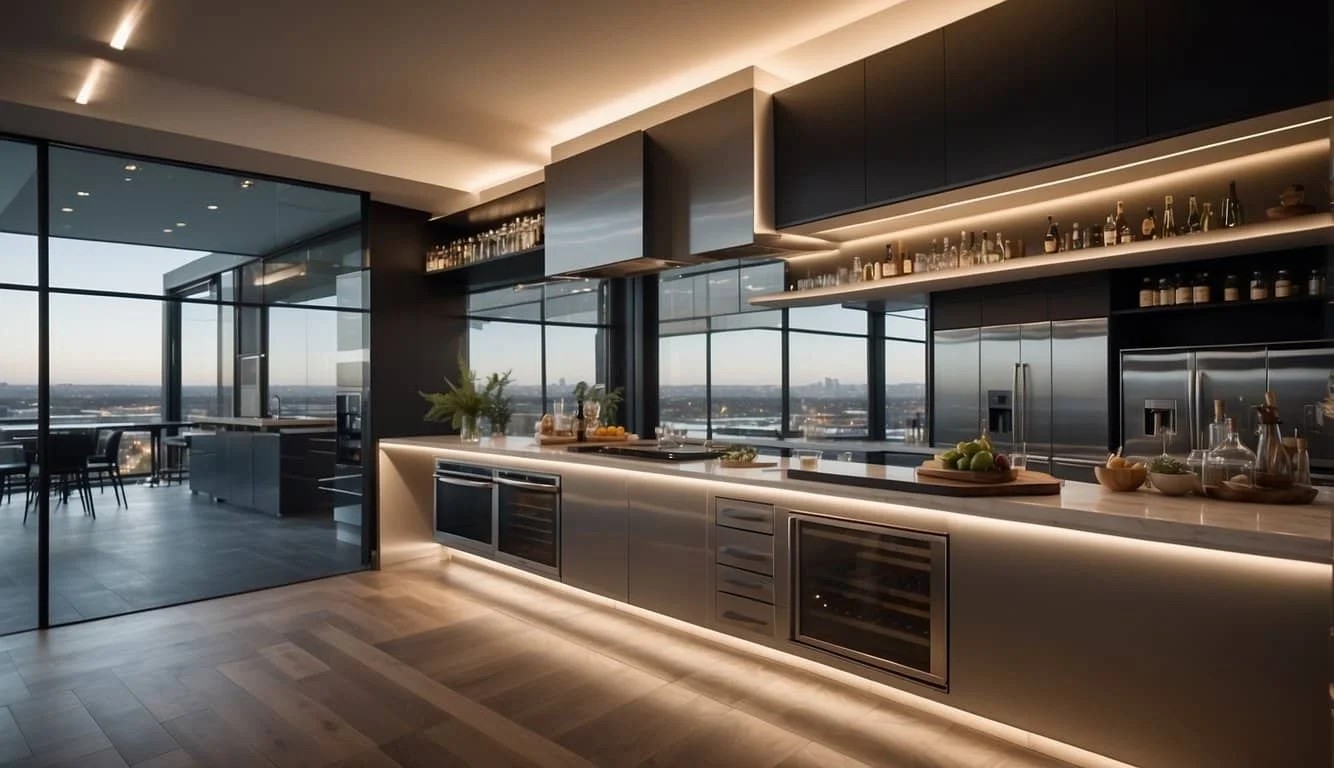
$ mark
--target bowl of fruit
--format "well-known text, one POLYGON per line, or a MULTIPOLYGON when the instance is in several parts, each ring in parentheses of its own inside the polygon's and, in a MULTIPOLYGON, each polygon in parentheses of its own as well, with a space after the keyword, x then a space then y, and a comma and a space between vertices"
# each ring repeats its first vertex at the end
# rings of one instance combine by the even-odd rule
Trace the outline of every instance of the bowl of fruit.
POLYGON ((758 461, 759 453, 755 447, 746 445, 731 445, 722 449, 722 453, 719 457, 720 465, 725 468, 747 468, 772 467, 777 465, 777 461, 758 461))
POLYGON ((1137 490, 1143 485, 1148 476, 1148 466, 1142 462, 1133 462, 1123 457, 1119 449, 1118 452, 1109 456, 1105 465, 1094 467, 1095 475, 1098 483, 1109 490, 1116 492, 1128 492, 1137 490))
POLYGON ((1190 470, 1186 463, 1171 456, 1164 455, 1153 459, 1148 465, 1148 477, 1150 485, 1164 495, 1173 496, 1183 496, 1193 492, 1203 494, 1203 489, 1198 476, 1190 470))
POLYGON ((1007 455, 996 451, 986 434, 974 440, 958 443, 954 448, 939 454, 919 468, 919 474, 929 477, 987 483, 996 483, 1014 481, 1018 475, 1007 455))

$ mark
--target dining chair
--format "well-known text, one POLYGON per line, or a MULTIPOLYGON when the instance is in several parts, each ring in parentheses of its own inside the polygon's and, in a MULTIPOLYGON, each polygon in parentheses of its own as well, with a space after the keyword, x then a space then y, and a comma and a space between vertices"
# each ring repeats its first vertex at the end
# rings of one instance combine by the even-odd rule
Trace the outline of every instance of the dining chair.
POLYGON ((52 488, 60 491, 62 502, 67 502, 72 488, 78 493, 85 513, 96 517, 86 461, 95 446, 95 440, 86 432, 62 432, 51 434, 48 439, 48 457, 39 457, 39 461, 45 464, 50 477, 60 483, 52 483, 52 488))
POLYGON ((96 449, 93 455, 87 457, 85 465, 87 472, 98 480, 99 484, 104 490, 106 481, 110 480, 118 507, 123 503, 127 509, 128 504, 119 467, 119 454, 124 430, 103 430, 98 435, 96 449))
POLYGON ((12 502, 14 487, 20 481, 15 478, 20 478, 24 487, 25 499, 25 507, 27 502, 30 488, 29 475, 29 464, 23 446, 19 444, 0 444, 0 498, 4 498, 8 502, 12 502))

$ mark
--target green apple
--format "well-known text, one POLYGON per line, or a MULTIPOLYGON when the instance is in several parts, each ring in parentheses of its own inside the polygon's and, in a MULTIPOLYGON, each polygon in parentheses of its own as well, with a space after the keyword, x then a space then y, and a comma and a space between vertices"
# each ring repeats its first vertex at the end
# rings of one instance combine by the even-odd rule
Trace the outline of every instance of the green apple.
POLYGON ((982 445, 977 441, 971 441, 973 442, 966 443, 962 451, 966 455, 971 457, 983 450, 982 445))
POLYGON ((973 471, 991 471, 995 466, 995 462, 993 454, 988 451, 980 451, 972 457, 969 468, 973 471))
POLYGON ((971 463, 971 458, 967 454, 958 458, 955 463, 955 469, 966 471, 970 469, 971 463))

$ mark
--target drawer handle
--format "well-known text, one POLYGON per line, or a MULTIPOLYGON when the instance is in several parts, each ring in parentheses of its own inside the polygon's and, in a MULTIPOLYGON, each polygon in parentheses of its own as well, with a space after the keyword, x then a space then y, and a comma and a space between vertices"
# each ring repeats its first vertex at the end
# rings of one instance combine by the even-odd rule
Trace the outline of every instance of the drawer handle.
POLYGON ((723 578, 724 583, 739 587, 751 589, 759 589, 763 587, 761 583, 743 581, 732 578, 723 578))
POLYGON ((760 561, 765 561, 769 559, 768 555, 760 553, 756 553, 749 550, 728 546, 724 546, 720 551, 723 553, 742 559, 760 561))
POLYGON ((724 618, 734 621, 764 626, 769 622, 758 619, 730 610, 726 610, 723 614, 724 618))
POLYGON ((724 509, 724 516, 739 520, 755 522, 765 522, 769 520, 768 516, 745 513, 730 509, 724 509))

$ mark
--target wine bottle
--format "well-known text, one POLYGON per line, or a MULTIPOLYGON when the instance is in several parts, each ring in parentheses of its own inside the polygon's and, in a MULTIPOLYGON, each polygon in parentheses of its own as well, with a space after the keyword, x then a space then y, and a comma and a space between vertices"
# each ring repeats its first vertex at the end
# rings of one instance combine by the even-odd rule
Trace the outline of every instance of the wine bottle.
POLYGON ((1109 247, 1115 245, 1117 241, 1117 232, 1115 222, 1113 216, 1109 213, 1104 224, 1102 238, 1102 244, 1109 247))
POLYGON ((1141 224, 1141 240, 1150 240, 1157 239, 1157 224, 1154 212, 1152 207, 1147 207, 1145 216, 1141 224))
POLYGON ((1207 232, 1215 228, 1214 216, 1211 202, 1203 202, 1203 211, 1201 217, 1200 231, 1207 232))
POLYGON ((1195 195, 1190 195, 1188 199, 1188 217, 1186 223, 1186 232, 1193 233, 1201 231, 1202 223, 1196 197, 1195 195))
POLYGON ((1133 234, 1124 213, 1124 202, 1118 201, 1116 207, 1116 216, 1115 220, 1116 236, 1116 242, 1119 244, 1130 244, 1133 240, 1133 234))
POLYGON ((1173 203, 1174 204, 1173 196, 1169 194, 1165 196, 1164 211, 1161 228, 1161 232, 1160 236, 1164 238, 1174 237, 1178 234, 1175 223, 1173 203))
POLYGON ((1078 222, 1074 222, 1072 225, 1072 247, 1077 250, 1083 247, 1081 236, 1080 226, 1078 222))
POLYGON ((1054 222, 1053 218, 1048 216, 1048 229, 1043 242, 1044 254, 1050 254, 1058 252, 1060 239, 1058 225, 1054 222))

